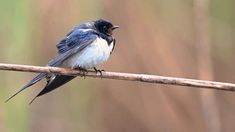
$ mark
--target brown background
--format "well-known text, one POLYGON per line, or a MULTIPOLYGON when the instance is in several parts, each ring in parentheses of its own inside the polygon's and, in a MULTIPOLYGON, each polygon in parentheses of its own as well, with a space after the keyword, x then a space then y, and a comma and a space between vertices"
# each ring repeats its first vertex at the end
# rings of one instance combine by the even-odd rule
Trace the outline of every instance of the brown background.
MULTIPOLYGON (((191 78, 229 82, 235 82, 234 72, 235 38, 234 34, 235 30, 234 1, 230 0, 219 1, 199 0, 127 0, 98 0, 42 0, 2 1, 0 3, 0 62, 21 64, 42 65, 46 64, 56 53, 55 44, 73 27, 81 23, 99 18, 106 18, 121 27, 114 33, 117 42, 114 53, 108 62, 100 67, 109 71, 153 74, 167 76, 191 78)), ((89 78, 84 79, 79 77, 59 89, 36 100, 32 105, 28 106, 28 102, 40 91, 45 82, 39 84, 24 92, 8 103, 3 103, 5 99, 32 78, 32 73, 24 73, 0 71, 0 84, 1 88, 0 99, 0 131, 30 131, 39 132, 43 131, 52 132, 76 131, 83 132, 154 132, 158 131, 169 132, 231 132, 235 131, 235 93, 231 92, 198 89, 194 88, 143 83, 89 78)))

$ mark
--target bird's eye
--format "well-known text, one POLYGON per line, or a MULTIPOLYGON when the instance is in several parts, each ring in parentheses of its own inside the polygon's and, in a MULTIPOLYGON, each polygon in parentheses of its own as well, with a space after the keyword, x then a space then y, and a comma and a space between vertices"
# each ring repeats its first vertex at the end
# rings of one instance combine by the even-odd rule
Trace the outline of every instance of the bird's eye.
POLYGON ((103 31, 106 33, 108 33, 108 27, 107 26, 103 26, 103 31))
POLYGON ((106 33, 108 30, 107 26, 104 26, 103 28, 106 33))

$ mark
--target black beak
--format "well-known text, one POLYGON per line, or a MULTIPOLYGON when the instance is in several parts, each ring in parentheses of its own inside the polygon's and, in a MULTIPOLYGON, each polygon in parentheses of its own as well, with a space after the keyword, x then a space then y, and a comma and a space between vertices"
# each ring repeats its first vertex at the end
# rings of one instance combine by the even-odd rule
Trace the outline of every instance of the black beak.
POLYGON ((113 26, 111 29, 113 30, 119 28, 119 26, 113 26))

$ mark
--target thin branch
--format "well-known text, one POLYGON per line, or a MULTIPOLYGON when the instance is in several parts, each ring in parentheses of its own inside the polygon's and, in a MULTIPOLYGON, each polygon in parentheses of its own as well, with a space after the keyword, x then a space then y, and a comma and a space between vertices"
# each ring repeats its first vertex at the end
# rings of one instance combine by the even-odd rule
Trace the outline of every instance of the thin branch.
MULTIPOLYGON (((171 85, 185 86, 201 88, 213 89, 220 90, 231 91, 235 91, 235 84, 229 83, 225 83, 212 81, 208 81, 191 79, 182 78, 170 77, 159 76, 155 75, 139 74, 126 73, 114 72, 102 72, 102 78, 113 79, 118 80, 137 81, 151 83, 155 83, 171 85)), ((66 75, 79 76, 83 75, 79 70, 75 70, 66 68, 51 67, 33 66, 26 65, 6 64, 0 63, 0 70, 17 71, 25 72, 46 73, 50 73, 66 75)), ((88 71, 88 72, 85 77, 90 77, 101 78, 100 74, 93 71, 88 71)))

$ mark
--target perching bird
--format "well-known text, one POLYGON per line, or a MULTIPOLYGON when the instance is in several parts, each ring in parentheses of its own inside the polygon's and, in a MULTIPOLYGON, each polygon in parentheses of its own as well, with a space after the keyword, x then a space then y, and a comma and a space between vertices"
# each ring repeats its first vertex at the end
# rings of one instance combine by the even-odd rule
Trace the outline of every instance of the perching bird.
MULTIPOLYGON (((59 42, 56 46, 58 50, 58 55, 47 64, 47 66, 62 67, 82 70, 84 72, 88 69, 94 68, 95 72, 102 72, 95 67, 106 61, 110 56, 114 48, 115 44, 115 40, 112 34, 114 29, 118 28, 118 26, 114 26, 113 24, 106 20, 102 19, 97 20, 93 21, 82 24, 80 26, 76 27, 70 32, 66 36, 66 37, 59 42)), ((47 79, 47 84, 42 90, 30 103, 32 103, 36 98, 49 92, 61 86, 66 83, 75 78, 75 76, 58 75, 45 73, 40 73, 30 81, 16 93, 6 100, 6 102, 8 101, 22 91, 36 83, 45 78, 47 79)))

